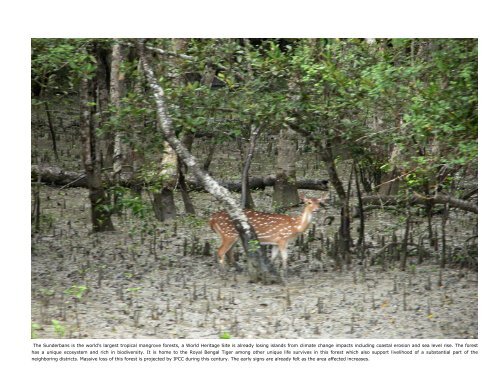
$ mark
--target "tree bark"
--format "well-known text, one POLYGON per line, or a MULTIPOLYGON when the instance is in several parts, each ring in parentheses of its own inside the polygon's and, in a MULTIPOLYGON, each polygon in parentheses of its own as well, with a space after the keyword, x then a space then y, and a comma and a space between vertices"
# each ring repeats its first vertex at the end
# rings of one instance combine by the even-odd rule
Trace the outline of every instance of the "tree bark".
POLYGON ((343 185, 338 175, 335 160, 329 151, 325 149, 319 148, 320 156, 323 162, 325 163, 330 182, 334 188, 340 201, 344 201, 346 198, 346 193, 343 185))
POLYGON ((273 206, 278 208, 289 207, 298 204, 300 200, 297 188, 296 179, 296 153, 293 131, 288 128, 283 128, 280 132, 277 148, 278 151, 277 158, 276 181, 274 185, 273 200, 273 206))
POLYGON ((173 190, 167 187, 164 187, 158 192, 153 193, 153 208, 155 215, 156 219, 161 222, 163 222, 176 217, 177 213, 175 205, 173 190))
POLYGON ((52 116, 50 110, 47 100, 46 101, 45 99, 43 104, 47 118, 47 121, 51 138, 53 151, 54 153, 55 161, 59 163, 59 158, 58 154, 56 137, 55 130, 53 124, 52 116))
POLYGON ((163 222, 176 217, 177 211, 175 204, 173 191, 178 179, 178 161, 176 153, 167 141, 165 141, 163 147, 163 155, 160 164, 160 171, 159 175, 162 185, 160 190, 153 193, 153 204, 155 215, 158 220, 163 222))
POLYGON ((398 177, 401 173, 397 168, 393 168, 391 172, 387 173, 383 173, 381 177, 381 182, 378 188, 379 194, 383 196, 396 195, 399 190, 399 186, 400 182, 398 177))
POLYGON ((80 127, 82 147, 82 159, 87 181, 87 186, 89 190, 89 197, 91 205, 91 218, 93 231, 97 232, 114 230, 111 218, 111 212, 109 209, 109 200, 103 187, 102 183, 98 147, 89 104, 89 80, 85 77, 81 80, 80 91, 80 127))
MULTIPOLYGON (((351 222, 349 206, 349 195, 346 191, 343 184, 338 175, 335 158, 332 149, 334 145, 333 142, 324 146, 318 141, 314 142, 320 153, 321 158, 325 164, 329 177, 329 181, 332 185, 339 198, 340 206, 340 221, 338 233, 339 235, 339 242, 345 261, 346 257, 350 259, 349 253, 351 240, 351 228, 350 226, 351 222)), ((350 181, 349 179, 348 188, 350 187, 350 181)))
MULTIPOLYGON (((52 148, 54 153, 55 161, 58 162, 59 160, 55 130, 49 104, 47 99, 45 99, 45 86, 43 85, 40 90, 38 97, 40 101, 43 101, 39 109, 42 109, 46 117, 52 144, 52 148)), ((43 124, 42 123, 43 119, 40 112, 39 114, 38 112, 40 124, 40 128, 43 124)))
POLYGON ((214 155, 216 149, 217 143, 215 140, 211 140, 211 142, 210 142, 207 155, 203 163, 203 169, 208 172, 210 165, 213 159, 213 155, 214 155))
MULTIPOLYGON (((188 172, 187 166, 178 158, 177 162, 178 164, 178 186, 183 200, 185 211, 188 214, 196 215, 196 212, 194 206, 190 197, 188 188, 186 182, 186 176, 188 172)), ((187 39, 172 39, 174 53, 179 54, 177 53, 186 51, 187 45, 187 39)), ((182 138, 182 142, 189 152, 191 150, 194 139, 194 136, 192 132, 184 132, 181 134, 182 138)), ((184 76, 178 75, 173 80, 177 86, 182 87, 185 82, 184 76)), ((182 63, 179 56, 169 59, 175 67, 179 68, 182 63)), ((213 77, 209 80, 211 85, 213 77)), ((202 78, 202 82, 207 81, 202 78)))
MULTIPOLYGON (((191 199, 189 195, 189 189, 186 181, 186 177, 188 170, 187 166, 178 158, 178 183, 182 198, 184 203, 185 211, 188 214, 196 215, 195 208, 191 199)), ((183 135, 182 142, 186 147, 190 152, 193 144, 194 138, 192 134, 183 135)))
MULTIPOLYGON (((121 104, 120 101, 123 95, 124 74, 119 70, 123 59, 122 48, 120 42, 115 41, 112 47, 111 72, 110 77, 110 95, 111 103, 114 108, 116 117, 119 117, 121 104)), ((119 181, 122 170, 123 155, 122 142, 122 133, 120 127, 114 127, 115 131, 113 155, 113 180, 119 181)))
MULTIPOLYGON (((99 128, 103 128, 108 125, 110 116, 110 108, 109 71, 109 49, 104 47, 96 41, 93 49, 96 62, 96 67, 95 76, 93 83, 95 90, 95 100, 97 108, 94 112, 94 120, 99 128)), ((103 139, 98 144, 97 150, 102 165, 105 170, 112 170, 113 165, 114 145, 114 137, 110 129, 104 132, 103 139)))
POLYGON ((249 187, 249 174, 250 168, 254 153, 257 139, 260 133, 260 127, 252 126, 250 132, 250 142, 248 148, 247 153, 243 167, 242 175, 241 192, 241 199, 242 207, 246 209, 252 209, 254 206, 249 187))
POLYGON ((359 227, 359 235, 357 243, 357 247, 360 252, 360 257, 364 258, 365 238, 365 220, 364 216, 362 196, 360 184, 360 180, 359 165, 354 165, 355 178, 356 188, 356 193, 358 202, 359 212, 359 220, 360 218, 359 227))
POLYGON ((137 41, 137 47, 142 61, 143 69, 149 84, 153 92, 159 121, 163 136, 180 158, 190 169, 193 174, 204 187, 211 194, 225 206, 239 233, 242 240, 243 247, 248 259, 249 274, 252 281, 260 281, 264 283, 273 283, 279 280, 275 270, 270 264, 266 255, 262 252, 262 248, 249 248, 249 241, 258 241, 255 232, 250 225, 246 216, 238 204, 231 196, 228 190, 221 186, 199 166, 197 161, 194 156, 190 153, 176 136, 172 126, 172 121, 164 101, 164 92, 162 88, 159 84, 154 74, 145 50, 143 38, 137 41))
MULTIPOLYGON (((174 191, 176 187, 179 187, 184 204, 186 213, 195 214, 194 207, 190 199, 185 182, 185 175, 187 171, 187 167, 177 155, 175 151, 166 139, 164 142, 164 156, 161 162, 163 181, 163 185, 161 191, 153 194, 155 213, 158 220, 163 221, 170 219, 176 216, 177 212, 174 199, 174 191)), ((186 39, 172 39, 174 53, 185 50, 186 43, 186 39)), ((167 61, 160 65, 160 68, 164 70, 168 63, 172 66, 179 67, 180 61, 178 55, 170 57, 167 61)), ((184 79, 179 75, 174 77, 173 82, 178 86, 182 86, 184 79)), ((192 140, 192 135, 188 133, 185 139, 188 142, 192 140)), ((140 60, 145 60, 142 56, 140 60)))

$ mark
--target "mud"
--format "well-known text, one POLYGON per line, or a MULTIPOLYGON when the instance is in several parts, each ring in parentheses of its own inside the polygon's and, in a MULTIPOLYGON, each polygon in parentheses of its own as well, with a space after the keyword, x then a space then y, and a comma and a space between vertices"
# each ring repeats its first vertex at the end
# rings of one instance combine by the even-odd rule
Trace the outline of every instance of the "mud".
MULTIPOLYGON (((406 271, 399 270, 399 261, 390 261, 380 264, 367 258, 363 262, 354 257, 350 265, 339 266, 321 250, 327 237, 332 237, 338 225, 323 225, 324 218, 335 213, 331 207, 314 219, 315 233, 306 253, 297 245, 290 245, 288 279, 286 285, 265 285, 249 282, 243 259, 238 262, 241 271, 231 267, 226 273, 220 271, 215 258, 216 237, 209 229, 207 221, 210 211, 217 209, 217 204, 204 193, 196 193, 193 198, 199 212, 199 217, 182 216, 168 224, 160 224, 152 219, 139 220, 129 213, 112 218, 117 231, 97 235, 90 232, 87 192, 83 189, 60 189, 44 187, 42 191, 42 231, 32 236, 32 336, 39 338, 352 338, 478 338, 478 280, 477 271, 451 264, 441 270, 437 261, 439 253, 430 253, 419 265, 416 253, 410 254, 406 271), (210 255, 202 255, 207 241, 210 246, 210 255)), ((377 243, 381 235, 401 234, 404 224, 397 217, 385 214, 370 214, 366 225, 368 245, 373 256, 380 247, 377 243)), ((448 245, 454 251, 450 261, 457 257, 465 240, 473 235, 468 215, 453 212, 448 245)), ((269 206, 269 192, 256 192, 256 202, 263 207, 269 206)), ((415 226, 415 234, 423 232, 424 220, 415 226)))

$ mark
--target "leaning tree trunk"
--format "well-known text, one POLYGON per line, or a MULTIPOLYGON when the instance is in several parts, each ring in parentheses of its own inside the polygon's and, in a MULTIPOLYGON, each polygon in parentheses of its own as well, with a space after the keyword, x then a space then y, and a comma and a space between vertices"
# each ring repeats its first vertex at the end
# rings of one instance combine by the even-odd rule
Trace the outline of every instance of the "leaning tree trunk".
MULTIPOLYGON (((183 164, 182 159, 179 159, 175 151, 171 146, 168 141, 164 141, 164 155, 161 164, 161 180, 163 184, 160 191, 153 194, 154 199, 153 204, 154 210, 156 217, 159 221, 165 221, 173 218, 177 215, 177 210, 174 199, 174 190, 176 186, 179 186, 183 200, 185 204, 186 212, 194 215, 194 208, 188 194, 185 182, 185 172, 187 172, 187 166, 183 164)), ((174 52, 184 49, 186 43, 185 39, 173 39, 174 52)), ((181 86, 184 80, 178 75, 172 80, 176 85, 181 86)), ((175 56, 167 60, 174 66, 178 65, 178 59, 175 56)))
POLYGON ((82 158, 86 176, 91 206, 91 212, 92 230, 98 232, 105 231, 109 231, 114 229, 112 222, 109 201, 102 183, 100 159, 95 130, 92 119, 89 103, 89 80, 84 77, 81 82, 80 89, 80 127, 82 146, 82 158))
POLYGON ((290 207, 299 203, 300 201, 296 181, 296 162, 297 158, 294 137, 294 132, 288 128, 284 128, 280 132, 277 148, 278 152, 277 157, 276 181, 274 186, 273 201, 273 207, 278 208, 290 207))
POLYGON ((144 72, 148 81, 149 85, 153 91, 159 121, 163 136, 180 158, 190 169, 193 174, 203 185, 207 191, 224 204, 242 240, 243 247, 248 259, 249 274, 252 281, 260 281, 267 284, 279 281, 279 277, 262 250, 262 248, 249 248, 249 242, 257 239, 255 232, 248 222, 248 220, 243 211, 235 200, 231 196, 228 190, 221 186, 207 173, 199 166, 197 161, 194 156, 190 153, 176 136, 172 126, 172 121, 164 101, 164 93, 155 76, 146 54, 143 39, 137 41, 137 46, 142 62, 144 72))

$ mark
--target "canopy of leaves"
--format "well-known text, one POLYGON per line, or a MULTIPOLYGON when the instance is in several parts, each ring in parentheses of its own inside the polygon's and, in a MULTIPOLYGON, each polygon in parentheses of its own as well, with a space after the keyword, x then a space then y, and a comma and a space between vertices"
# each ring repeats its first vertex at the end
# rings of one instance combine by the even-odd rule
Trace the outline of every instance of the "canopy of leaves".
MULTIPOLYGON (((302 134, 322 143, 337 156, 348 157, 365 166, 384 170, 396 167, 411 176, 410 187, 417 188, 424 184, 444 184, 461 170, 477 167, 477 56, 477 39, 183 39, 182 44, 171 39, 150 39, 148 45, 164 52, 154 51, 155 70, 165 90, 168 105, 177 132, 207 135, 223 142, 238 137, 248 138, 251 125, 257 125, 264 131, 273 132, 294 121, 302 134)), ((64 95, 74 93, 80 78, 93 76, 96 60, 90 47, 108 50, 113 41, 104 39, 32 39, 32 81, 35 98, 42 89, 45 94, 64 95)), ((138 68, 138 60, 132 41, 122 40, 128 51, 123 67, 127 81, 127 93, 123 100, 119 116, 113 117, 105 130, 121 130, 124 134, 124 140, 146 154, 148 147, 161 150, 161 138, 155 128, 154 110, 138 68)))

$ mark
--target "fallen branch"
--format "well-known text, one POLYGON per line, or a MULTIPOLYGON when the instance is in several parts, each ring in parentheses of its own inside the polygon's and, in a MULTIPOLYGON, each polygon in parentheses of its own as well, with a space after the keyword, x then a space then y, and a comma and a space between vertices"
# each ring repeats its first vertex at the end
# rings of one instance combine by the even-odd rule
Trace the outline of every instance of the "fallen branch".
POLYGON ((87 179, 85 173, 79 172, 66 171, 61 169, 57 167, 47 166, 39 167, 36 165, 32 165, 31 170, 31 177, 33 181, 40 177, 40 182, 47 184, 51 184, 57 186, 62 186, 63 188, 70 187, 87 187, 87 179))
MULTIPOLYGON (((39 173, 41 176, 41 182, 65 188, 76 187, 87 187, 87 180, 82 172, 67 171, 55 166, 45 166, 41 167, 32 164, 31 171, 32 180, 36 180, 39 173)), ((296 181, 297 189, 328 191, 328 180, 317 180, 305 179, 296 181)), ((269 186, 274 186, 276 180, 276 176, 267 176, 263 177, 251 177, 249 180, 249 188, 253 190, 262 190, 269 186)), ((132 179, 132 173, 122 172, 119 181, 119 185, 126 187, 145 186, 145 182, 137 179, 132 179)), ((218 181, 220 185, 225 187, 232 192, 241 192, 241 181, 218 181)), ((187 179, 186 181, 189 191, 205 191, 202 185, 193 179, 187 179)))
MULTIPOLYGON (((40 172, 42 183, 63 187, 60 189, 74 187, 87 187, 87 178, 80 172, 67 171, 57 167, 51 166, 38 167, 37 165, 32 165, 31 170, 32 181, 36 181, 40 172)), ((442 193, 428 197, 414 193, 409 202, 412 205, 423 205, 430 200, 435 204, 448 204, 451 208, 455 208, 474 213, 478 213, 478 207, 476 203, 447 195, 442 193)), ((404 203, 403 200, 395 196, 372 195, 363 197, 362 201, 364 205, 370 205, 374 207, 396 206, 404 203)), ((328 191, 328 180, 313 180, 305 179, 296 181, 297 189, 328 191)), ((249 187, 253 190, 262 190, 269 186, 274 186, 276 180, 276 176, 267 176, 263 177, 252 177, 249 181, 249 187)), ((131 173, 123 172, 119 182, 120 186, 131 187, 144 186, 146 185, 144 181, 133 179, 131 173)), ((223 186, 233 192, 241 192, 241 181, 217 181, 223 186)), ((204 191, 203 186, 193 179, 186 180, 189 191, 204 191)))

